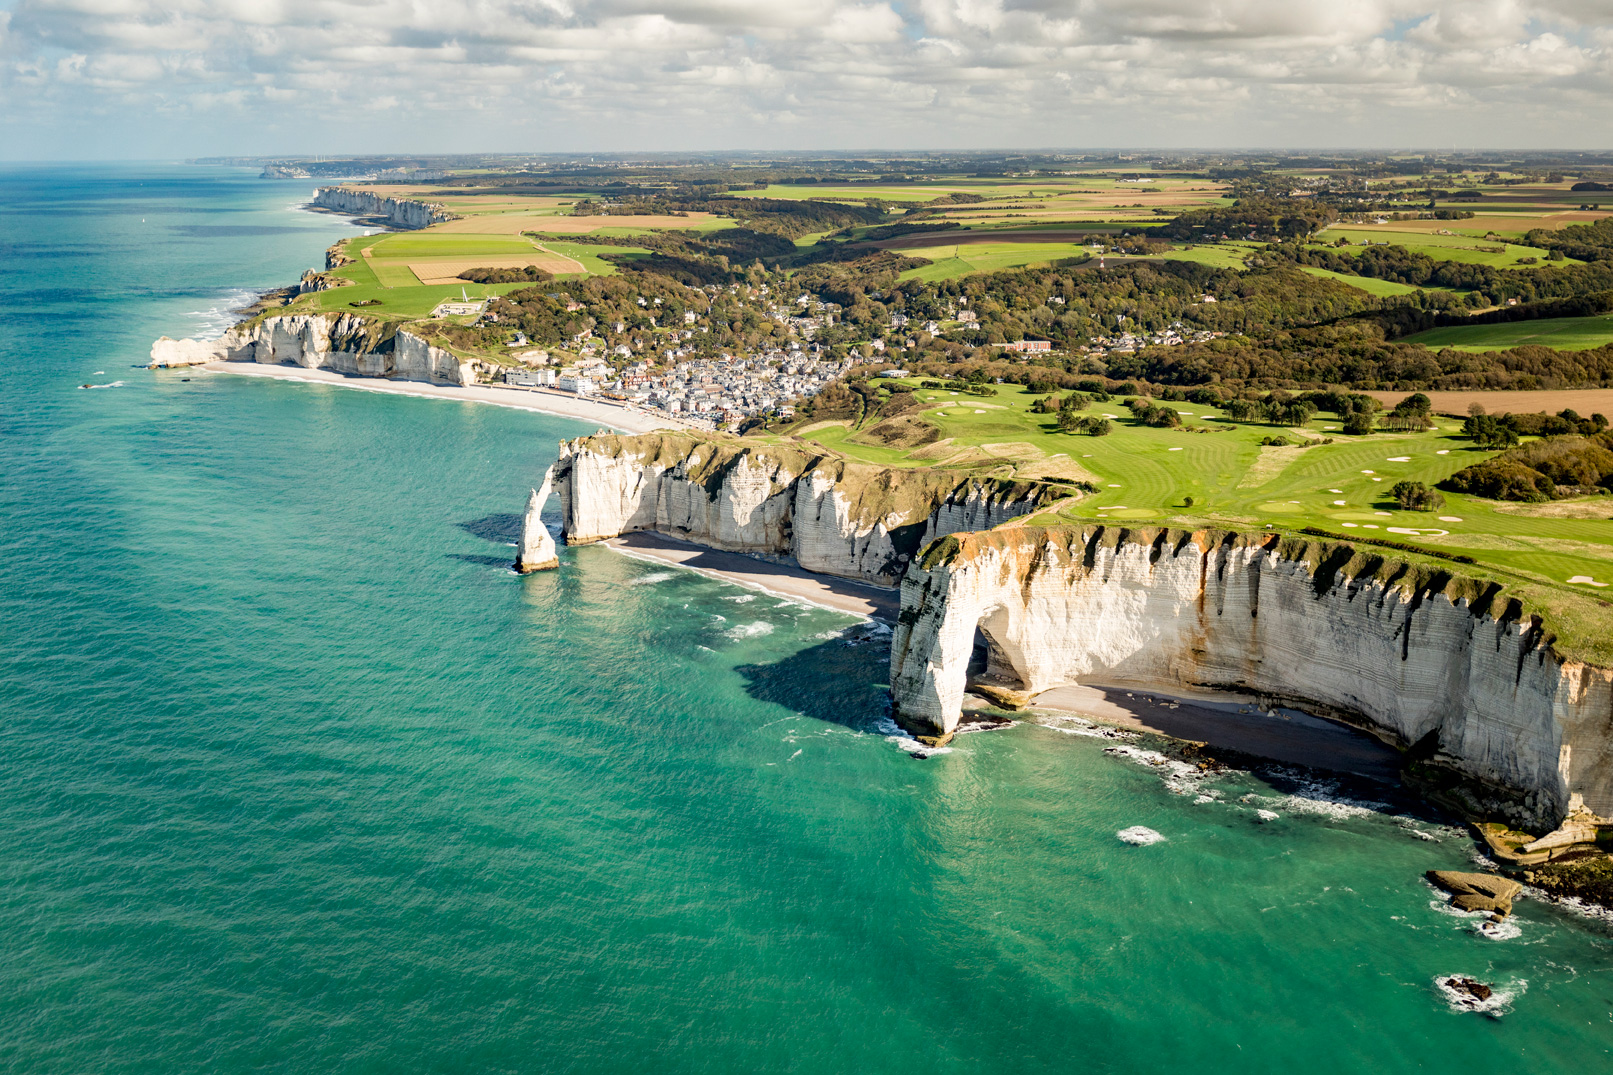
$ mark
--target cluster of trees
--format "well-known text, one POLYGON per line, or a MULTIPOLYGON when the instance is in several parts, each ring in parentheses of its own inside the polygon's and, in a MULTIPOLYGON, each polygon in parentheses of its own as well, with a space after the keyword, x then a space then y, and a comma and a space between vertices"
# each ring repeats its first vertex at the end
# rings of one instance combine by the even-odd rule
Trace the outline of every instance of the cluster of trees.
POLYGON ((1442 509, 1445 503, 1444 497, 1438 492, 1419 481, 1404 480, 1395 484, 1390 491, 1390 495, 1403 510, 1432 511, 1442 509))
POLYGON ((1476 403, 1463 425, 1463 435, 1474 440, 1477 446, 1488 448, 1504 448, 1518 445, 1521 436, 1595 435, 1608 428, 1608 418, 1598 413, 1584 419, 1573 409, 1565 409, 1557 414, 1536 413, 1489 415, 1476 403))
POLYGON ((1240 198, 1230 207, 1194 210, 1183 213, 1158 229, 1158 234, 1170 239, 1200 241, 1215 241, 1223 238, 1244 239, 1252 235, 1258 240, 1274 241, 1307 237, 1338 218, 1338 211, 1331 206, 1309 200, 1249 196, 1240 198))
MULTIPOLYGON (((1080 413, 1092 404, 1094 396, 1079 392, 1072 392, 1062 397, 1050 396, 1036 401, 1030 408, 1033 413, 1057 415, 1057 427, 1064 432, 1093 436, 1107 436, 1113 429, 1109 419, 1102 416, 1084 415, 1080 413)), ((1108 399, 1108 394, 1104 391, 1101 398, 1108 399)))
MULTIPOLYGON (((858 241, 879 241, 897 238, 909 235, 962 229, 962 224, 956 221, 934 221, 907 222, 872 227, 858 236, 858 241)), ((850 235, 849 231, 841 234, 850 235)))
POLYGON ((533 265, 522 268, 473 268, 458 273, 459 278, 472 282, 484 284, 527 282, 543 283, 554 279, 554 275, 533 265))
POLYGON ((1061 431, 1082 435, 1095 436, 1107 436, 1112 430, 1112 423, 1108 418, 1096 415, 1080 415, 1073 412, 1060 412, 1058 419, 1058 426, 1061 431))
MULTIPOLYGON (((1327 269, 1340 274, 1387 280, 1419 287, 1446 288, 1470 293, 1462 296, 1423 296, 1417 307, 1436 305, 1482 307, 1515 299, 1524 304, 1551 299, 1568 299, 1613 288, 1613 265, 1602 259, 1586 265, 1555 265, 1532 269, 1501 269, 1494 266, 1439 260, 1395 245, 1365 247, 1349 255, 1289 243, 1272 245, 1262 252, 1262 257, 1327 269)), ((1556 247, 1547 258, 1561 261, 1565 250, 1556 247)), ((1434 326, 1430 322, 1410 331, 1434 326)), ((1573 254, 1582 260, 1594 260, 1573 254)))
POLYGON ((1140 396, 1127 401, 1126 405, 1141 424, 1159 428, 1178 428, 1183 424, 1181 416, 1175 408, 1155 403, 1144 397, 1140 396))
POLYGON ((1433 425, 1431 417, 1432 406, 1430 398, 1419 391, 1408 396, 1397 403, 1395 407, 1379 419, 1379 424, 1384 428, 1403 432, 1420 431, 1433 425))
POLYGON ((829 201, 726 197, 727 185, 720 188, 674 192, 638 192, 615 198, 609 204, 580 199, 573 208, 574 215, 686 215, 691 212, 704 212, 731 218, 744 228, 779 235, 792 240, 816 232, 828 232, 861 225, 879 224, 886 216, 884 208, 868 205, 851 205, 829 201))
POLYGON ((1292 388, 1342 384, 1364 389, 1414 390, 1495 389, 1536 390, 1613 385, 1613 345, 1579 351, 1558 351, 1534 345, 1478 354, 1448 349, 1433 351, 1421 345, 1387 341, 1382 325, 1366 320, 1345 320, 1327 324, 1170 347, 1146 347, 1130 355, 1111 355, 1107 366, 1110 377, 1136 378, 1166 385, 1274 385, 1292 388))
POLYGON ((1221 404, 1225 413, 1231 420, 1243 422, 1260 421, 1270 424, 1291 427, 1301 426, 1309 422, 1319 408, 1307 399, 1289 397, 1286 393, 1274 394, 1263 400, 1255 401, 1239 398, 1230 399, 1221 404))
MULTIPOLYGON (((1547 249, 1558 255, 1589 262, 1613 260, 1613 217, 1605 217, 1592 223, 1568 226, 1560 229, 1535 229, 1527 233, 1526 240, 1529 244, 1547 249)), ((1603 189, 1608 189, 1607 185, 1599 185, 1603 189)))
POLYGON ((1576 435, 1554 437, 1509 449, 1496 456, 1458 471, 1439 485, 1446 490, 1500 500, 1538 502, 1595 491, 1613 491, 1613 434, 1602 432, 1589 437, 1576 435))

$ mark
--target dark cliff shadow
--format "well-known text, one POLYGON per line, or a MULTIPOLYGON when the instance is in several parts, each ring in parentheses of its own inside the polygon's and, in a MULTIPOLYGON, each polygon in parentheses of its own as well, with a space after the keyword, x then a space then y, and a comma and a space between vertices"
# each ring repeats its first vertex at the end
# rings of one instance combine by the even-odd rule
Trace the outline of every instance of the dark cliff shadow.
POLYGON ((523 525, 523 516, 519 514, 500 513, 485 516, 478 519, 456 523, 459 528, 483 540, 503 544, 516 544, 520 541, 523 525))
POLYGON ((889 713, 888 674, 890 634, 869 625, 854 625, 838 638, 827 640, 775 663, 738 666, 736 670, 746 681, 747 694, 758 700, 775 704, 812 718, 862 731, 872 731, 889 713))

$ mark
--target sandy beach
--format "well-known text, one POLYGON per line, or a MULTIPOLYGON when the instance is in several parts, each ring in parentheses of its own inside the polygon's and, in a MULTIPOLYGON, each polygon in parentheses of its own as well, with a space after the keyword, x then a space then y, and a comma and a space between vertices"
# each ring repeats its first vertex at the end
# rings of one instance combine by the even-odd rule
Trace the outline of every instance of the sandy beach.
POLYGON ((1281 708, 1269 711, 1254 698, 1233 693, 1192 695, 1177 691, 1165 692, 1134 686, 1072 684, 1048 690, 1035 698, 1030 710, 1072 713, 1107 725, 1159 734, 1286 763, 1350 773, 1388 784, 1399 783, 1399 753, 1363 731, 1292 709, 1281 708))
POLYGON ((483 403, 574 419, 607 427, 620 432, 640 433, 669 428, 683 428, 667 416, 597 400, 584 399, 571 394, 513 387, 478 386, 466 387, 348 376, 330 371, 290 366, 263 365, 255 363, 218 361, 195 367, 205 371, 338 386, 362 390, 426 398, 483 403))
POLYGON ((741 554, 723 552, 672 539, 656 533, 638 531, 606 540, 603 544, 625 555, 686 568, 767 593, 863 617, 893 621, 900 607, 900 591, 812 573, 793 566, 766 561, 741 554))

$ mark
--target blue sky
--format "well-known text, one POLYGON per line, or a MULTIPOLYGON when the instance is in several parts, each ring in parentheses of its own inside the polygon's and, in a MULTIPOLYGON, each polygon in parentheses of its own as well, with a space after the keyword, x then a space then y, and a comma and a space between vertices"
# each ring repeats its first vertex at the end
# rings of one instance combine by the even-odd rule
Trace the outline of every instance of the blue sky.
POLYGON ((0 156, 12 159, 143 158, 227 154, 1157 146, 1524 148, 1608 148, 1613 98, 1613 0, 539 0, 0 0, 0 156))

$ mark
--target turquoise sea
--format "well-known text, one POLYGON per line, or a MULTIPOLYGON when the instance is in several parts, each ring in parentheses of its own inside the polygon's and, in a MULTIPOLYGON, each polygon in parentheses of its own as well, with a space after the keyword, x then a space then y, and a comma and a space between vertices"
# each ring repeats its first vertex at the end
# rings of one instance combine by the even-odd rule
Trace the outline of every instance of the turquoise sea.
POLYGON ((219 328, 244 293, 292 280, 351 224, 294 210, 311 185, 185 166, 4 167, 0 183, 0 1068, 7 1072, 1013 1072, 1605 1072, 1613 1061, 1613 931, 1568 911, 1526 900, 1499 940, 1442 906, 1420 872, 1472 863, 1462 834, 1379 793, 1291 772, 1235 773, 1198 783, 1146 762, 1147 745, 1030 725, 962 737, 952 752, 918 761, 889 739, 884 721, 885 635, 854 620, 596 548, 562 551, 563 571, 519 579, 506 569, 525 492, 578 423, 496 408, 239 377, 139 370, 152 338, 219 328), (1455 1012, 1433 981, 1454 972, 1497 984, 1494 1013, 1455 1012), (1133 847, 1115 834, 1141 824, 1166 839, 1133 847))

